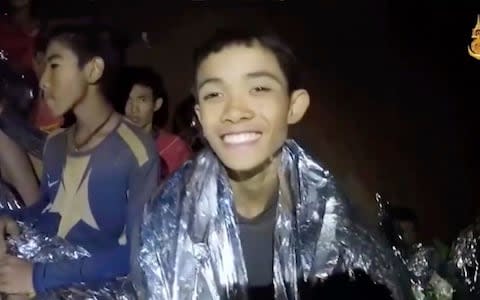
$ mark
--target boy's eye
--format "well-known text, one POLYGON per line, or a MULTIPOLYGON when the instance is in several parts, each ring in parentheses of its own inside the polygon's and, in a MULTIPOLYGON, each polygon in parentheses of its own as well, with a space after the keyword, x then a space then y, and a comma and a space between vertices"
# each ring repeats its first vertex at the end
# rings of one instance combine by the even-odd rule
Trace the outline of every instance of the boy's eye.
POLYGON ((203 98, 203 100, 207 100, 221 96, 219 95, 221 94, 217 92, 214 92, 206 94, 203 98))
POLYGON ((251 92, 256 93, 258 93, 267 92, 271 90, 270 88, 262 86, 260 86, 253 88, 251 91, 251 92))
POLYGON ((59 65, 54 63, 52 63, 51 65, 50 63, 50 68, 53 69, 57 68, 59 65))

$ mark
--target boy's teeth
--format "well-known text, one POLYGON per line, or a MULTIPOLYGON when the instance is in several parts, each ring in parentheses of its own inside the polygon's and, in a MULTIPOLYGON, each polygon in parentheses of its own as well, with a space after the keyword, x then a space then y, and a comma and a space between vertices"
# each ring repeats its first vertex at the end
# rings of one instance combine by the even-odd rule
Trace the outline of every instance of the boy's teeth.
POLYGON ((224 136, 223 137, 223 141, 229 144, 238 144, 255 141, 255 140, 259 138, 260 134, 255 132, 243 132, 245 133, 228 134, 224 136))

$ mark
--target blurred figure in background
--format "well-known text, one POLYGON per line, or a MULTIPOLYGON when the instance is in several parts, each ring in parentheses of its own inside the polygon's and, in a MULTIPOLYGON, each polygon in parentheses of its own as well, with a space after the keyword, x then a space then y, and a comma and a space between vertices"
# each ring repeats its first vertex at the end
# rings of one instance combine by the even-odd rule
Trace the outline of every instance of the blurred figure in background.
POLYGON ((184 162, 190 159, 192 151, 189 146, 181 137, 171 133, 166 130, 166 126, 168 122, 168 95, 164 86, 162 78, 150 68, 144 67, 132 67, 127 70, 126 76, 128 78, 130 90, 125 108, 125 114, 128 119, 136 125, 151 133, 155 139, 156 147, 162 163, 162 169, 161 179, 163 179, 175 171, 182 166, 184 162))
MULTIPOLYGON (((8 64, 12 67, 14 71, 27 77, 27 78, 38 79, 43 71, 44 66, 45 40, 41 31, 40 23, 36 16, 35 12, 39 3, 32 0, 9 0, 7 4, 6 16, 0 19, 0 49, 8 60, 8 64)), ((49 132, 58 128, 62 125, 63 119, 54 117, 48 107, 38 94, 39 98, 32 102, 34 109, 30 111, 30 119, 36 127, 49 132)), ((35 82, 31 84, 37 85, 35 82)))
POLYGON ((34 15, 35 1, 31 0, 8 0, 6 1, 2 1, 6 8, 5 15, 0 18, 0 50, 3 50, 5 54, 16 71, 20 72, 24 72, 31 69, 32 59, 34 50, 34 40, 39 30, 39 23, 34 15))
MULTIPOLYGON (((0 19, 0 49, 3 59, 7 59, 1 63, 8 64, 9 72, 18 74, 19 79, 21 75, 30 79, 34 77, 32 68, 35 38, 38 34, 39 24, 38 20, 34 16, 34 1, 24 0, 10 0, 1 2, 5 13, 0 19)), ((9 136, 2 131, 3 126, 0 126, 0 176, 12 189, 14 193, 18 195, 25 204, 29 205, 35 202, 39 194, 38 184, 31 165, 28 156, 19 144, 9 136)), ((7 101, 12 99, 6 99, 2 88, 2 93, 0 101, 0 116, 7 101)), ((1 78, 7 81, 7 76, 2 72, 7 70, 2 68, 1 78)), ((30 106, 30 98, 26 103, 30 106)), ((27 111, 15 112, 21 114, 27 111)), ((21 106, 24 104, 16 103, 21 106)))

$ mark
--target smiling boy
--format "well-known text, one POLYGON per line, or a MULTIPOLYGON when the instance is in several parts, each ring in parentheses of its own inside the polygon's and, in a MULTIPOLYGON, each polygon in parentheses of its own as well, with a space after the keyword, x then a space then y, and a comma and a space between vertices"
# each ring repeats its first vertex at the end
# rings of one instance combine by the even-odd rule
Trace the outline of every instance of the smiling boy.
POLYGON ((398 270, 393 269, 393 259, 387 250, 374 243, 369 244, 370 236, 356 228, 349 218, 348 207, 338 191, 329 172, 315 162, 293 140, 287 140, 289 126, 300 121, 311 103, 309 94, 300 84, 296 58, 288 47, 274 35, 245 31, 221 31, 195 52, 195 78, 196 112, 206 139, 210 147, 172 177, 146 207, 139 245, 135 242, 134 277, 141 297, 145 299, 244 299, 249 296, 282 299, 298 299, 302 294, 302 287, 313 285, 336 271, 345 271, 359 268, 386 282, 397 299, 403 299, 401 288, 396 285, 398 270), (376 262, 379 257, 389 257, 389 261, 376 262), (368 265, 362 264, 362 259, 369 261, 368 265), (390 265, 392 269, 385 270, 385 265, 390 265))

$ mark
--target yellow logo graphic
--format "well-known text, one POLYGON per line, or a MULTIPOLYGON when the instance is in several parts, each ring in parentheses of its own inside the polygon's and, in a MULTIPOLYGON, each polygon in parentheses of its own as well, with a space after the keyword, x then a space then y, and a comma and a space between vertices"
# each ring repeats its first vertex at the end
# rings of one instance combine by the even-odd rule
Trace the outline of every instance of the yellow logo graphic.
POLYGON ((474 57, 475 59, 480 60, 480 14, 478 15, 477 16, 477 21, 475 26, 472 30, 472 36, 471 36, 473 40, 468 48, 468 52, 470 56, 474 57))

